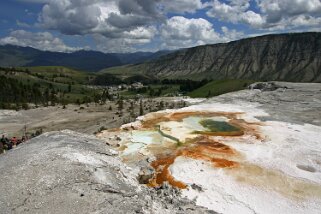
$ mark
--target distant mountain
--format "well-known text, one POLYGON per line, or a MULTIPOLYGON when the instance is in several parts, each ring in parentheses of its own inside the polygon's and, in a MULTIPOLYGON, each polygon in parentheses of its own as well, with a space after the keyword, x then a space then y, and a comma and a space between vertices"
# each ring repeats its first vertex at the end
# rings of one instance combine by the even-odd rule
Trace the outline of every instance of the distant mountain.
MULTIPOLYGON (((133 73, 138 71, 142 74, 147 74, 163 78, 182 78, 199 79, 208 78, 217 80, 222 79, 241 79, 264 80, 277 80, 301 82, 321 82, 321 33, 292 33, 290 34, 266 35, 253 38, 249 38, 222 44, 207 45, 195 47, 177 51, 148 62, 142 64, 122 67, 117 71, 113 68, 112 73, 122 73, 120 72, 133 73)), ((108 69, 103 72, 108 72, 108 69)))
POLYGON ((22 47, 9 45, 0 46, 0 67, 34 66, 62 66, 69 67, 75 69, 94 72, 101 70, 101 69, 128 64, 132 64, 141 63, 149 60, 154 59, 167 53, 170 51, 162 51, 154 53, 150 52, 124 53, 125 54, 111 53, 105 53, 94 51, 84 51, 84 50, 71 53, 52 52, 46 51, 41 51, 33 48, 27 47, 22 47))
POLYGON ((145 52, 127 53, 121 53, 115 54, 121 61, 122 65, 131 64, 136 64, 141 63, 147 61, 154 60, 160 57, 170 53, 174 51, 164 50, 163 50, 154 53, 152 52, 145 52))

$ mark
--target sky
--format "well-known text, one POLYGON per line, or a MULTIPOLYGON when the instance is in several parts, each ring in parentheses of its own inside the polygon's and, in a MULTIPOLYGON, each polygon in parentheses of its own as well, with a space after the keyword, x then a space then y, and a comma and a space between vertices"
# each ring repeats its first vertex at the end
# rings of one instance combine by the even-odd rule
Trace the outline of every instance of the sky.
POLYGON ((126 52, 172 50, 207 44, 221 43, 259 35, 279 33, 313 31, 321 32, 321 0, 0 0, 0 45, 7 44, 32 47, 42 50, 65 52, 71 52, 84 49, 106 52, 117 52, 122 53, 126 52))

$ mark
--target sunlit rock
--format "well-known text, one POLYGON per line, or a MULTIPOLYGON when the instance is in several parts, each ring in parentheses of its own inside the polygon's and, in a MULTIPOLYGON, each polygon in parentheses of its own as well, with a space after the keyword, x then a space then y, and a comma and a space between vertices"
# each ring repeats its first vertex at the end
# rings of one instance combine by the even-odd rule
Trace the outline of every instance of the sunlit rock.
MULTIPOLYGON (((220 96, 192 106, 177 110, 169 110, 148 114, 131 124, 125 126, 116 133, 122 137, 121 147, 125 146, 119 153, 124 162, 132 166, 137 166, 139 162, 149 157, 157 158, 149 164, 156 170, 147 185, 151 187, 159 187, 166 183, 182 189, 183 196, 196 200, 197 204, 222 213, 318 213, 321 208, 321 126, 321 121, 316 118, 320 115, 321 103, 321 84, 304 84, 276 83, 283 90, 247 90, 220 96), (132 126, 135 130, 123 129, 132 126)), ((111 132, 103 132, 101 137, 115 134, 111 132)))

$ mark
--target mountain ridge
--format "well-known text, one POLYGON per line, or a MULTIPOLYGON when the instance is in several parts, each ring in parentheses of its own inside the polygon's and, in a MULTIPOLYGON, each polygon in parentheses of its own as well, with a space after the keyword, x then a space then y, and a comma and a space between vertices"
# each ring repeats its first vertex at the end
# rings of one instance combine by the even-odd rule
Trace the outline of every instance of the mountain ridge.
MULTIPOLYGON (((178 78, 201 79, 206 78, 219 80, 220 79, 242 79, 265 80, 276 80, 300 82, 321 82, 321 33, 312 32, 310 33, 274 34, 238 40, 227 43, 223 43, 199 46, 180 50, 163 56, 155 60, 133 66, 126 66, 126 72, 135 71, 139 70, 144 73, 162 78, 178 78)), ((122 72, 120 67, 119 73, 122 72)))
POLYGON ((218 80, 227 79, 248 79, 264 81, 269 80, 289 81, 298 82, 321 82, 321 32, 305 32, 301 33, 272 34, 242 39, 225 43, 211 44, 182 49, 174 51, 161 51, 154 53, 148 52, 126 53, 106 53, 82 50, 71 53, 63 53, 43 51, 28 47, 10 46, 0 46, 0 66, 6 67, 29 66, 65 66, 75 69, 95 72, 100 71, 107 73, 133 75, 142 74, 159 78, 186 79, 195 79, 193 80, 208 79, 218 80))
POLYGON ((97 51, 87 50, 81 50, 73 52, 68 53, 62 52, 42 51, 31 47, 26 47, 11 45, 0 45, 0 67, 41 66, 63 66, 78 70, 96 72, 102 69, 117 66, 128 64, 134 64, 157 58, 158 57, 169 52, 170 51, 148 52, 124 53, 123 54, 117 53, 105 53, 97 51))

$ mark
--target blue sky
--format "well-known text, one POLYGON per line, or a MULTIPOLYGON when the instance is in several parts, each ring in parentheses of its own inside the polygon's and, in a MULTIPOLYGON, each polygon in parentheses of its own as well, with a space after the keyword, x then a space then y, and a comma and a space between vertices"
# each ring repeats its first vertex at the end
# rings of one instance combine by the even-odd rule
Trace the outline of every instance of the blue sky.
POLYGON ((230 41, 258 35, 277 33, 311 31, 321 31, 321 0, 186 0, 57 0, 0 0, 0 45, 9 44, 23 46, 28 46, 43 50, 69 52, 84 49, 88 49, 109 52, 155 51, 165 49, 175 49, 230 41))

